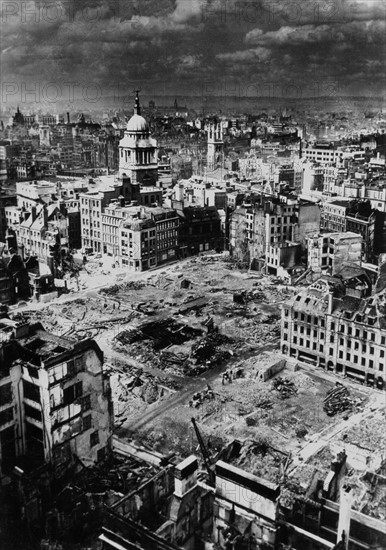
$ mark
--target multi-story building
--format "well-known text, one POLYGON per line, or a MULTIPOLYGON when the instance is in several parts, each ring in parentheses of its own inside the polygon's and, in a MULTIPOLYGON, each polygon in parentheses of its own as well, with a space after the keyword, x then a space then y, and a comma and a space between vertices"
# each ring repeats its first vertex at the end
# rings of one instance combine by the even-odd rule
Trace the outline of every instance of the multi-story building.
POLYGON ((178 259, 178 236, 180 219, 175 210, 164 208, 125 208, 124 218, 118 227, 119 244, 118 248, 120 261, 132 270, 141 271, 178 259))
POLYGON ((119 175, 129 177, 133 185, 137 184, 155 186, 157 181, 158 171, 157 148, 157 143, 155 139, 151 137, 149 126, 145 118, 141 116, 141 108, 137 91, 135 102, 134 113, 127 124, 123 139, 119 142, 119 175))
MULTIPOLYGON (((149 127, 146 121, 140 114, 141 110, 137 94, 134 114, 128 122, 124 137, 119 143, 119 176, 102 176, 96 179, 90 180, 89 191, 80 194, 80 202, 82 246, 86 248, 91 248, 97 252, 102 252, 109 245, 117 245, 115 237, 110 242, 110 236, 104 243, 102 224, 102 211, 113 201, 119 200, 122 206, 126 204, 150 206, 162 205, 162 189, 156 186, 158 169, 157 158, 157 147, 156 142, 150 135, 149 127)), ((108 228, 109 224, 107 218, 111 214, 105 213, 104 218, 107 233, 112 233, 108 228)))
POLYGON ((7 476, 15 466, 29 469, 46 464, 58 467, 71 463, 76 455, 85 465, 103 459, 111 445, 113 415, 109 381, 103 370, 103 353, 93 339, 77 341, 46 332, 40 324, 31 325, 5 319, 0 319, 0 477, 3 482, 7 482, 7 476), (28 461, 23 461, 23 457, 28 457, 28 461))
POLYGON ((221 123, 212 124, 210 123, 207 132, 208 139, 207 140, 207 162, 208 170, 212 171, 219 167, 223 165, 224 161, 223 154, 223 147, 224 149, 222 127, 221 123))
POLYGON ((157 266, 157 260, 156 224, 154 218, 147 216, 145 212, 138 211, 123 221, 119 228, 120 245, 119 246, 119 258, 123 266, 127 266, 130 270, 137 271, 142 271, 157 266))
POLYGON ((42 261, 48 264, 52 270, 56 273, 56 266, 60 261, 63 254, 69 250, 68 218, 63 208, 58 208, 57 204, 53 203, 49 205, 43 204, 38 207, 34 206, 28 211, 23 212, 21 220, 10 229, 16 233, 17 246, 23 259, 29 256, 36 256, 42 261))
POLYGON ((5 237, 7 225, 6 209, 7 207, 16 206, 17 202, 16 194, 12 194, 4 193, 0 191, 0 242, 5 242, 5 237))
POLYGON ((385 301, 385 265, 383 265, 374 292, 369 278, 365 271, 358 266, 347 266, 334 276, 323 276, 306 289, 300 292, 283 305, 281 327, 281 351, 285 354, 349 377, 375 387, 383 388, 386 381, 386 329, 383 312, 385 301))
POLYGON ((362 251, 362 239, 361 235, 351 232, 345 232, 343 233, 328 233, 313 237, 308 239, 308 269, 311 269, 312 273, 320 276, 322 272, 334 275, 341 270, 346 263, 361 265, 362 251))
POLYGON ((362 260, 369 261, 373 259, 374 251, 374 243, 376 231, 382 229, 378 226, 383 225, 383 217, 381 213, 372 209, 369 201, 358 201, 346 199, 341 199, 324 203, 321 219, 321 229, 332 232, 344 232, 349 231, 362 235, 362 260))
POLYGON ((303 149, 303 153, 306 159, 322 164, 333 164, 339 162, 343 156, 343 152, 338 150, 334 147, 329 144, 318 144, 318 143, 313 146, 308 146, 303 149))
POLYGON ((225 233, 222 227, 222 221, 218 211, 214 206, 208 206, 204 207, 198 206, 189 206, 177 211, 180 217, 181 223, 179 234, 179 252, 181 257, 197 254, 205 251, 212 250, 220 251, 224 249, 225 243, 225 233))
POLYGON ((14 250, 9 251, 5 245, 0 245, 0 303, 7 304, 11 304, 20 300, 30 298, 30 290, 28 272, 24 263, 20 255, 16 254, 14 250))
POLYGON ((235 210, 231 215, 230 232, 230 251, 233 256, 258 268, 264 268, 275 275, 279 267, 292 267, 300 255, 296 245, 300 245, 300 252, 305 250, 308 237, 318 234, 320 227, 320 213, 319 206, 311 202, 300 200, 296 196, 288 195, 271 196, 261 195, 256 195, 245 199, 244 204, 235 210), (286 257, 290 263, 285 266, 280 263, 286 264, 286 257))
POLYGON ((19 208, 23 207, 27 210, 43 202, 48 203, 52 202, 57 191, 57 187, 56 183, 50 181, 41 180, 37 181, 25 181, 16 183, 17 205, 19 208))
POLYGON ((180 180, 173 190, 173 197, 171 200, 172 207, 195 206, 205 207, 206 206, 214 206, 218 209, 226 210, 228 202, 225 186, 219 183, 209 182, 196 177, 192 177, 187 180, 180 180))

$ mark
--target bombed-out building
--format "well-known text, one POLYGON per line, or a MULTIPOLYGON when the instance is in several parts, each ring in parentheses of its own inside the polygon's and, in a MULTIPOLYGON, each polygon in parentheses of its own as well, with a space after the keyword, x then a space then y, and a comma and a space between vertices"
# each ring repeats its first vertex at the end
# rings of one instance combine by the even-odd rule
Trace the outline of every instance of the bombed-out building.
POLYGON ((113 417, 109 380, 103 370, 103 354, 96 342, 89 338, 79 341, 45 331, 40 323, 34 324, 21 323, 6 318, 0 320, 0 472, 2 482, 6 483, 15 466, 23 471, 47 464, 62 467, 77 458, 88 464, 102 460, 110 448, 113 417))
POLYGON ((320 275, 323 273, 334 275, 341 270, 346 263, 351 263, 361 265, 362 251, 362 236, 356 233, 350 232, 343 232, 339 233, 327 233, 313 237, 308 239, 308 267, 314 275, 320 275))
POLYGON ((274 196, 256 195, 245 199, 244 203, 232 213, 230 225, 230 251, 233 257, 240 260, 257 269, 263 269, 268 273, 280 275, 283 270, 291 269, 300 262, 300 258, 306 247, 308 238, 318 233, 320 228, 320 211, 319 206, 311 202, 300 200, 297 196, 285 195, 274 196))
MULTIPOLYGON (((102 531, 99 538, 103 550, 183 550, 324 550, 345 550, 348 542, 350 550, 381 548, 386 539, 386 527, 382 521, 352 509, 353 492, 347 483, 346 475, 351 465, 346 454, 339 451, 324 473, 314 469, 308 465, 301 465, 287 476, 286 472, 291 461, 288 453, 281 453, 284 459, 278 469, 281 473, 277 482, 267 480, 232 464, 230 456, 244 445, 235 439, 225 451, 223 459, 218 459, 212 467, 213 480, 209 481, 201 469, 197 458, 193 455, 178 464, 169 463, 133 491, 119 499, 106 509, 102 531)), ((278 452, 271 448, 268 453, 278 452)))

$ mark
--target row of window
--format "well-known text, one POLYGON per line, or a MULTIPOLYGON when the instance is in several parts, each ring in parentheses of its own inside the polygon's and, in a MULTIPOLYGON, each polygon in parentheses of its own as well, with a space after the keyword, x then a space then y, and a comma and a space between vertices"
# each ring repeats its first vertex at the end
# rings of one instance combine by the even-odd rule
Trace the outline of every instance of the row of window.
MULTIPOLYGON (((373 332, 366 329, 355 328, 342 324, 336 325, 335 321, 330 323, 330 329, 333 334, 337 328, 338 333, 352 337, 359 338, 367 341, 374 342, 376 341, 376 334, 373 332)), ((325 328, 325 320, 301 313, 294 312, 294 318, 312 325, 312 324, 319 325, 321 328, 325 328)), ((294 324, 293 329, 295 332, 299 330, 301 334, 304 332, 304 327, 300 325, 294 324)), ((386 336, 380 336, 380 345, 386 345, 386 336)), ((288 329, 288 322, 284 322, 284 329, 288 329)), ((288 310, 284 309, 285 316, 288 316, 288 310)), ((340 341, 343 346, 344 341, 341 337, 340 341)), ((310 335, 310 329, 307 329, 307 334, 310 335)), ((331 336, 332 340, 333 341, 333 336, 331 336)))
MULTIPOLYGON (((345 360, 364 367, 374 368, 374 360, 364 356, 360 356, 360 363, 359 360, 359 356, 350 352, 345 352, 339 349, 338 354, 339 359, 345 360)), ((317 342, 302 338, 298 338, 297 336, 293 336, 293 344, 297 346, 307 348, 314 351, 324 352, 324 344, 320 344, 318 346, 317 342)), ((378 363, 378 369, 381 373, 384 369, 384 363, 378 363)), ((329 356, 334 358, 334 349, 330 347, 329 352, 329 356)), ((283 334, 283 340, 286 341, 288 340, 288 334, 283 334)), ((380 357, 384 357, 384 353, 382 353, 380 357)), ((374 348, 372 348, 373 352, 374 354, 374 348)))

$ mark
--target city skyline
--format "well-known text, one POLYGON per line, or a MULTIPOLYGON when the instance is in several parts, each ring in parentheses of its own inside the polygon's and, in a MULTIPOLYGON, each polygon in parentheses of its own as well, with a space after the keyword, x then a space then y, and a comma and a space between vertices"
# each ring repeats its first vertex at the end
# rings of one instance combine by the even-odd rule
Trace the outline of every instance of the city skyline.
POLYGON ((265 0, 236 2, 199 0, 125 1, 110 0, 106 2, 86 1, 80 6, 74 2, 2 2, 2 99, 4 103, 65 102, 85 99, 92 103, 111 97, 130 96, 134 87, 140 87, 146 96, 163 96, 174 95, 212 97, 267 97, 297 99, 312 97, 364 96, 379 97, 384 93, 385 4, 378 0, 358 0, 337 2, 273 2, 265 0))

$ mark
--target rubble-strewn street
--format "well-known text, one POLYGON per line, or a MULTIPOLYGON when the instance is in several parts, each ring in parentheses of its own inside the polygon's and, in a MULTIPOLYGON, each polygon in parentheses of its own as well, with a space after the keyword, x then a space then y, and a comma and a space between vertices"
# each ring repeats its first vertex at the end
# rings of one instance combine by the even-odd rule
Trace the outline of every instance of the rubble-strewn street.
POLYGON ((112 385, 118 426, 125 418, 145 411, 154 402, 165 398, 199 375, 215 368, 225 371, 227 364, 234 364, 241 355, 253 355, 261 345, 277 344, 279 332, 280 303, 292 293, 291 288, 274 286, 268 277, 236 270, 228 259, 220 254, 191 259, 178 266, 170 266, 163 272, 148 273, 142 281, 126 279, 100 291, 98 295, 72 298, 67 303, 63 300, 35 310, 28 309, 22 313, 16 313, 16 317, 40 322, 54 332, 79 339, 87 336, 94 338, 104 351, 107 364, 112 371, 112 385))

